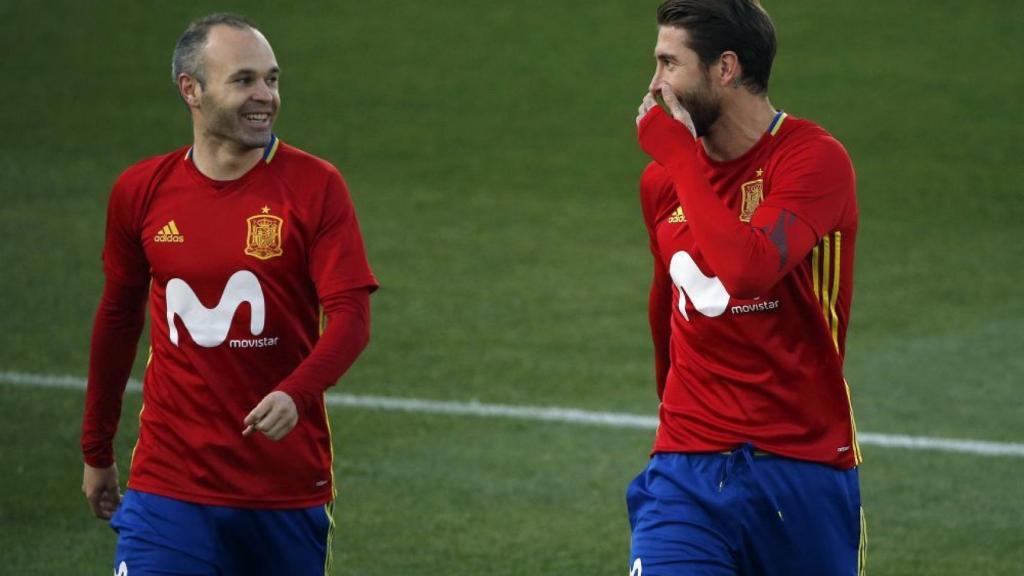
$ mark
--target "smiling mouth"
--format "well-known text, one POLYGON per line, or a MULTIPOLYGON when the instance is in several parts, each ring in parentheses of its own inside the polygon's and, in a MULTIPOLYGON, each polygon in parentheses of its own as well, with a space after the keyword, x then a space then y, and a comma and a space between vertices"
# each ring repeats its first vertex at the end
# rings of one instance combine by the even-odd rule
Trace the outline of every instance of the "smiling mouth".
POLYGON ((242 114, 242 117, 250 123, 259 125, 268 124, 272 114, 265 112, 252 112, 242 114))

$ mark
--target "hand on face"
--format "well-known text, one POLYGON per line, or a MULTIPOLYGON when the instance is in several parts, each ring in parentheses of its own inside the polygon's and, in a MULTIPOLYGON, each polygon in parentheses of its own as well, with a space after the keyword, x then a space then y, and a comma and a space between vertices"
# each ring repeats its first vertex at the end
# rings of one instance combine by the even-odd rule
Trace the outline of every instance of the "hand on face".
POLYGON ((666 83, 662 83, 654 90, 646 94, 638 110, 638 115, 636 119, 637 127, 650 110, 656 106, 660 105, 656 96, 660 96, 663 103, 663 108, 677 121, 683 124, 696 139, 696 132, 693 121, 690 114, 683 106, 670 86, 666 83))

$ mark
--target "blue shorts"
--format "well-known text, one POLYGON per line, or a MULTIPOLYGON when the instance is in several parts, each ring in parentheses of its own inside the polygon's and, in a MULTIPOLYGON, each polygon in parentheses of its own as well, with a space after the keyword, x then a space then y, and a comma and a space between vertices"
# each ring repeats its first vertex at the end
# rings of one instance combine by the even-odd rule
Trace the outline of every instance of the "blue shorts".
POLYGON ((186 575, 195 576, 314 574, 324 575, 330 569, 330 539, 333 534, 332 504, 301 509, 269 510, 200 505, 129 489, 110 523, 118 535, 114 566, 114 576, 186 575))
POLYGON ((630 576, 735 576, 739 575, 818 576, 862 576, 866 550, 866 530, 861 504, 857 469, 841 470, 819 464, 756 453, 749 443, 730 453, 714 454, 656 453, 646 468, 628 487, 626 497, 632 534, 630 576))

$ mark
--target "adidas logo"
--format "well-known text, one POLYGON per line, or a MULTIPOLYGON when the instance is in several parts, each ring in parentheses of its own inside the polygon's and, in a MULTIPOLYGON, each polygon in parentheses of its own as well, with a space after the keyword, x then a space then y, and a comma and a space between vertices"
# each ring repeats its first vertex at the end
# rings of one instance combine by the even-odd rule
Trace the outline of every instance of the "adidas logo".
POLYGON ((184 243, 184 236, 179 231, 174 221, 170 220, 154 237, 154 242, 161 243, 184 243))
POLYGON ((668 218, 668 223, 681 223, 686 222, 686 217, 680 205, 668 218))

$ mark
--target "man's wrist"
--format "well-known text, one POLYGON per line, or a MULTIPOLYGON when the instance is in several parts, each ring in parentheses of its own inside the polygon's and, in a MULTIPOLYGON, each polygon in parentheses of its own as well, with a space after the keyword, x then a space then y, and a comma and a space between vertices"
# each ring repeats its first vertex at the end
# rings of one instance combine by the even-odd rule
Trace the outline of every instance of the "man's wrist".
POLYGON ((653 107, 642 119, 638 127, 638 139, 642 148, 650 157, 663 166, 668 166, 687 161, 695 151, 696 141, 686 126, 672 117, 659 107, 653 107))
POLYGON ((101 455, 99 456, 83 454, 83 462, 91 468, 104 469, 108 468, 114 465, 115 461, 112 455, 101 455))

